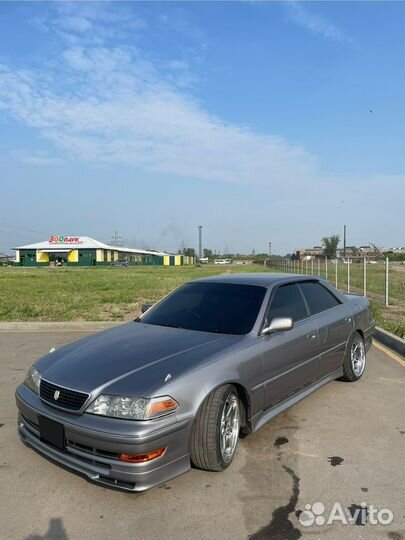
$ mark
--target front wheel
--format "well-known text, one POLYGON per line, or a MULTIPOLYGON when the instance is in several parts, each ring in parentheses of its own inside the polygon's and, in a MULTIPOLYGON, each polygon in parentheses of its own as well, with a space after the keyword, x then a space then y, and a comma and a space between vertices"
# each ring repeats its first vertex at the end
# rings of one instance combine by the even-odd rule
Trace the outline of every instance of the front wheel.
POLYGON ((221 471, 228 467, 233 460, 238 442, 240 426, 240 403, 236 389, 233 385, 225 385, 214 390, 205 400, 200 408, 193 426, 190 449, 192 464, 199 468, 212 471, 221 471))
POLYGON ((366 351, 364 341, 361 335, 357 332, 350 337, 347 347, 343 367, 343 376, 341 380, 349 382, 353 382, 360 379, 364 372, 366 364, 366 351))

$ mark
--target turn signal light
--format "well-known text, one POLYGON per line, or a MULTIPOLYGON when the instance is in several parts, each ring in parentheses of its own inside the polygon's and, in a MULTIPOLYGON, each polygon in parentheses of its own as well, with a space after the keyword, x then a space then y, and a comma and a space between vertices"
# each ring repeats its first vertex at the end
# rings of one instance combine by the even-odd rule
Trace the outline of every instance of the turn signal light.
POLYGON ((178 403, 173 399, 169 397, 163 398, 156 398, 150 401, 147 408, 145 417, 146 419, 160 416, 176 410, 178 407, 178 403))
POLYGON ((145 453, 139 454, 119 454, 119 460, 122 461, 132 463, 143 463, 151 461, 159 457, 163 456, 166 450, 166 447, 145 453))

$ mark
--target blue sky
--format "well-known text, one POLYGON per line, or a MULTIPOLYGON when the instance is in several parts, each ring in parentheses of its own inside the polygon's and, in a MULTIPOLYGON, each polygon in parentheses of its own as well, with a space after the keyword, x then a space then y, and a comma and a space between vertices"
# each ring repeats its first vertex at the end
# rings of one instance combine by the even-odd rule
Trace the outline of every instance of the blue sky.
POLYGON ((175 2, 129 3, 1 2, 0 7, 0 250, 10 251, 11 247, 45 239, 49 234, 86 235, 107 242, 116 228, 129 245, 177 251, 181 243, 197 247, 197 225, 204 225, 204 246, 220 251, 263 252, 271 240, 274 252, 287 253, 299 247, 319 244, 322 236, 342 232, 344 222, 348 225, 348 242, 357 245, 371 242, 388 247, 404 245, 404 145, 405 141, 404 36, 405 4, 398 2, 175 2))

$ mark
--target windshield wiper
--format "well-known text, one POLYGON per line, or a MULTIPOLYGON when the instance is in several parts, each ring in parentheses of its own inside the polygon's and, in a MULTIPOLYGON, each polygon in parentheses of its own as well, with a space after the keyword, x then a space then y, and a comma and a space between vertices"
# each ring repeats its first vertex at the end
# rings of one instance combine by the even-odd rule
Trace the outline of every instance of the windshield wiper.
POLYGON ((207 330, 203 330, 210 333, 216 333, 228 335, 238 335, 231 332, 219 329, 211 329, 207 330))

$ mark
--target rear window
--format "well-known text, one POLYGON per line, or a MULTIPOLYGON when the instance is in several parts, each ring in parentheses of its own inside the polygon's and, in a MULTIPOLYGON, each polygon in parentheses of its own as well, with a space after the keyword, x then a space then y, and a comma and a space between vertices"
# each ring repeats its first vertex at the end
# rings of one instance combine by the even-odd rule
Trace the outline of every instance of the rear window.
POLYGON ((311 315, 313 315, 332 308, 340 304, 336 297, 324 287, 324 286, 317 282, 302 282, 298 284, 303 293, 308 305, 311 315))
POLYGON ((165 299, 142 317, 142 323, 209 332, 222 333, 240 335, 249 333, 252 329, 258 315, 266 291, 264 287, 259 286, 222 283, 200 283, 187 283, 165 299))

